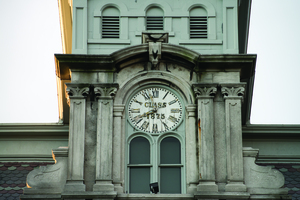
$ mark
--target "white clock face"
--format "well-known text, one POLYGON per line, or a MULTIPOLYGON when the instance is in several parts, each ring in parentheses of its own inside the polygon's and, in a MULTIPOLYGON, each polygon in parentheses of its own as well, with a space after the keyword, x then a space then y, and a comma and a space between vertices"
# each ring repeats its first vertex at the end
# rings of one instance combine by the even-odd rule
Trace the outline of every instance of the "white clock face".
POLYGON ((142 90, 133 96, 129 103, 128 110, 129 119, 136 129, 151 133, 163 133, 174 129, 178 125, 181 120, 182 116, 182 104, 180 100, 174 93, 167 89, 158 87, 150 87, 142 90))

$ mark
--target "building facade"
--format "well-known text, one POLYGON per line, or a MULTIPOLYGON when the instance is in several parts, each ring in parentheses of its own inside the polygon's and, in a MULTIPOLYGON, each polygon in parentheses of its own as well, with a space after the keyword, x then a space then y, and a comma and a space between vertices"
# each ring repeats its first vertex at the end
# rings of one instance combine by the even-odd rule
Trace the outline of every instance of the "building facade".
MULTIPOLYGON (((284 176, 279 170, 257 164, 275 164, 280 169, 279 164, 286 163, 297 173, 299 156, 295 150, 299 143, 296 139, 300 130, 298 126, 279 126, 253 125, 249 124, 255 69, 256 55, 246 54, 251 1, 225 0, 217 0, 157 1, 153 0, 135 1, 74 0, 72 1, 59 1, 63 43, 65 54, 55 55, 60 111, 60 123, 51 125, 31 125, 31 130, 40 127, 40 131, 33 137, 40 139, 39 145, 48 145, 48 148, 36 147, 44 152, 51 148, 55 164, 35 169, 28 174, 25 188, 21 199, 271 199, 290 199, 284 176), (263 149, 263 153, 258 156, 258 147, 263 149), (273 135, 272 141, 268 133, 273 135)), ((7 160, 16 161, 47 161, 35 153, 32 157, 26 151, 14 159, 10 158, 11 151, 7 150, 7 160)), ((16 125, 2 127, 3 132, 11 130, 16 135, 23 131, 16 130, 16 125)), ((23 166, 5 165, 11 169, 23 166)), ((23 144, 31 145, 35 143, 31 141, 23 144)), ((22 143, 25 136, 18 138, 22 143)), ((10 137, 3 135, 8 142, 10 137)))

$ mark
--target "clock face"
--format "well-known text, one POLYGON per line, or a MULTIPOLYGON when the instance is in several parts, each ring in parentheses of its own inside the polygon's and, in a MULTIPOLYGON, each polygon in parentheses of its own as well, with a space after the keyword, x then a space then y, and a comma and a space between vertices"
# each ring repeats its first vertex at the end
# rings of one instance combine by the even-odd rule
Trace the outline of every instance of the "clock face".
POLYGON ((128 113, 129 119, 136 129, 151 133, 163 133, 167 131, 173 130, 178 125, 181 120, 182 116, 182 104, 179 98, 171 91, 167 89, 158 87, 150 87, 152 88, 147 88, 140 91, 131 98, 129 104, 128 109, 128 113))

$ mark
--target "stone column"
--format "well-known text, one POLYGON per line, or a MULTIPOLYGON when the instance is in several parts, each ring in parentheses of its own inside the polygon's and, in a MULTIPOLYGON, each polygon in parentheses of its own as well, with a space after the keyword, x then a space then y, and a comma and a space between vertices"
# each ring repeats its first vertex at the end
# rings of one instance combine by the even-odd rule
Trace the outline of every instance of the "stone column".
POLYGON ((114 191, 114 186, 112 183, 112 172, 113 166, 112 168, 113 161, 112 163, 113 135, 113 97, 118 89, 118 84, 94 84, 94 90, 98 103, 97 128, 96 166, 96 182, 93 187, 93 191, 114 191))
POLYGON ((193 84, 195 94, 197 99, 198 109, 198 118, 197 122, 198 126, 199 158, 199 183, 197 187, 197 191, 215 192, 219 191, 215 181, 215 165, 214 142, 214 119, 213 100, 214 96, 217 91, 217 84, 193 84))
POLYGON ((66 191, 85 191, 84 178, 84 155, 85 133, 85 115, 86 101, 85 97, 89 94, 89 88, 87 84, 82 84, 66 83, 67 88, 66 89, 67 93, 68 103, 70 107, 70 113, 69 136, 69 145, 68 168, 68 177, 67 182, 64 189, 66 191))
POLYGON ((225 110, 226 132, 226 141, 227 163, 227 183, 225 187, 225 191, 230 192, 246 192, 246 186, 244 185, 243 168, 243 159, 242 136, 242 127, 241 106, 244 93, 245 89, 245 83, 238 83, 236 84, 221 84, 221 91, 224 96, 225 102, 225 110))
POLYGON ((197 163, 197 151, 196 153, 197 145, 196 139, 197 133, 196 125, 197 111, 197 105, 193 104, 190 104, 186 106, 187 115, 186 122, 186 171, 187 189, 187 193, 194 194, 192 193, 196 192, 198 183, 199 183, 198 176, 199 173, 197 163))
POLYGON ((114 105, 113 115, 114 119, 114 123, 113 144, 113 182, 115 187, 115 191, 119 193, 123 193, 123 189, 122 182, 123 184, 122 172, 124 168, 124 163, 122 158, 124 157, 124 146, 122 134, 122 118, 125 107, 126 106, 122 104, 120 105, 114 105))

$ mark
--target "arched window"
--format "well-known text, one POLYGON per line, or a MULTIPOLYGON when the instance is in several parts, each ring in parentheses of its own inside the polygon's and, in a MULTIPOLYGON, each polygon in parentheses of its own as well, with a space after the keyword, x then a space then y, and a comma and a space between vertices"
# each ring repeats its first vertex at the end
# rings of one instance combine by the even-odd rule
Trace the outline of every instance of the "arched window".
POLYGON ((164 18, 164 13, 162 9, 158 7, 152 7, 148 9, 146 13, 146 30, 163 30, 164 28, 164 22, 163 24, 164 18))
POLYGON ((190 10, 190 39, 206 39, 207 37, 207 29, 208 31, 207 24, 207 12, 204 8, 200 7, 197 7, 190 10))
POLYGON ((149 193, 150 173, 151 164, 150 161, 150 146, 149 141, 145 138, 140 136, 131 140, 129 150, 129 192, 132 193, 149 193))
POLYGON ((160 146, 160 160, 159 164, 160 172, 160 189, 161 193, 181 193, 181 176, 183 165, 181 159, 181 146, 180 142, 177 138, 171 137, 166 137, 161 141, 160 146))
POLYGON ((119 38, 120 26, 120 14, 118 9, 114 7, 108 7, 104 9, 102 13, 102 38, 119 38))

